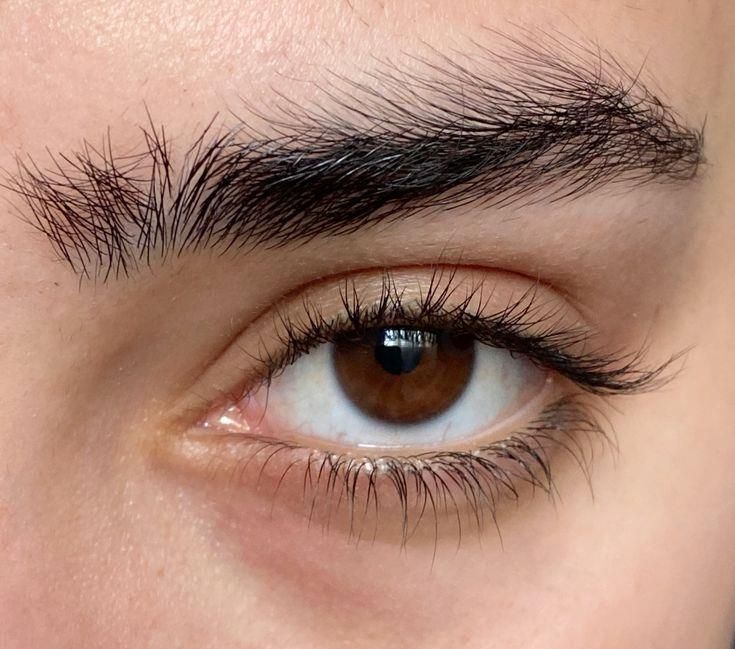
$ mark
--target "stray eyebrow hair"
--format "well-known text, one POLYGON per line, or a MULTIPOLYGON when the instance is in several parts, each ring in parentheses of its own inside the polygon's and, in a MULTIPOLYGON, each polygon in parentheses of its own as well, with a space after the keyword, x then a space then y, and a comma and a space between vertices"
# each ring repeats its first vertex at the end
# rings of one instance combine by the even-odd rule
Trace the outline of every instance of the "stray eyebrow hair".
POLYGON ((347 233, 426 210, 447 210, 471 203, 490 206, 574 198, 608 183, 684 182, 693 179, 702 160, 703 130, 684 126, 672 110, 606 52, 556 39, 538 39, 531 44, 503 35, 499 49, 489 50, 478 45, 473 53, 450 57, 437 52, 407 70, 382 62, 362 83, 334 75, 320 89, 325 100, 317 108, 303 109, 283 95, 275 116, 265 117, 253 111, 251 120, 238 118, 235 126, 215 127, 216 116, 175 163, 164 128, 155 126, 152 117, 141 130, 143 145, 137 154, 116 155, 109 132, 99 148, 86 142, 79 152, 55 155, 45 169, 30 159, 17 159, 17 171, 1 183, 23 201, 25 218, 48 238, 58 256, 82 277, 126 277, 146 265, 207 247, 222 250, 284 245, 347 233), (266 120, 268 134, 247 124, 266 120))

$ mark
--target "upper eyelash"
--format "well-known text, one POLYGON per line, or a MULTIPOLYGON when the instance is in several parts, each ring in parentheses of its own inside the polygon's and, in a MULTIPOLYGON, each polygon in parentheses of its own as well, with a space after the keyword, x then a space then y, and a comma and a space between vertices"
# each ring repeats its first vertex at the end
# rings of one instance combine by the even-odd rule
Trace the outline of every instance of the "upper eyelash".
POLYGON ((469 334, 478 342, 523 355, 541 367, 555 371, 590 393, 604 395, 637 393, 658 388, 670 379, 666 372, 681 355, 675 355, 658 365, 648 368, 643 366, 645 349, 629 352, 612 352, 584 349, 592 335, 591 330, 579 327, 571 328, 560 325, 561 316, 558 310, 544 311, 535 298, 536 288, 531 289, 499 311, 485 313, 485 307, 491 296, 485 294, 485 283, 478 283, 460 299, 455 302, 457 267, 436 267, 427 290, 418 301, 404 302, 402 291, 389 271, 384 271, 380 298, 370 305, 365 305, 355 284, 346 280, 340 291, 343 312, 336 317, 326 318, 318 305, 304 299, 302 319, 294 319, 281 313, 277 317, 281 330, 278 335, 280 351, 274 353, 264 350, 258 360, 262 366, 261 383, 268 383, 300 357, 317 346, 351 336, 359 338, 372 329, 392 325, 439 329, 454 334, 469 334))

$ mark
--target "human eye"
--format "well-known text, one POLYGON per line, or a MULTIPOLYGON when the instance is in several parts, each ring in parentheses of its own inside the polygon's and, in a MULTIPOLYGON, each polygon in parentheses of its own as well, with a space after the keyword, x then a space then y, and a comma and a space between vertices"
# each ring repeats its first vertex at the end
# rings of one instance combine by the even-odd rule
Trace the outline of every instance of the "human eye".
POLYGON ((225 478, 227 485, 268 503, 272 511, 282 510, 353 538, 384 538, 405 542, 423 535, 461 534, 469 527, 481 533, 489 519, 495 524, 498 508, 535 490, 554 496, 554 464, 564 454, 587 474, 595 447, 610 440, 600 403, 611 396, 641 391, 660 381, 666 364, 647 370, 639 366, 641 354, 605 350, 596 343, 594 330, 561 296, 542 284, 507 273, 455 266, 435 266, 426 268, 380 269, 333 278, 296 290, 254 320, 205 375, 183 408, 186 434, 174 433, 174 465, 194 464, 207 479, 225 478))

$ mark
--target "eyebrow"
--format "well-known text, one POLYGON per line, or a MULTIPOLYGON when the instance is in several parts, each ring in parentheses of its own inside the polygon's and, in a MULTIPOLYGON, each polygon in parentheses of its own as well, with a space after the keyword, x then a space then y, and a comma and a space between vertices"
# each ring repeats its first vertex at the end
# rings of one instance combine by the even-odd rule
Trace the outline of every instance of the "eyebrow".
POLYGON ((252 110, 250 119, 234 118, 235 125, 216 127, 216 117, 175 162, 165 130, 151 119, 141 130, 143 146, 137 154, 115 154, 109 131, 100 148, 86 142, 80 151, 55 155, 44 169, 32 159, 17 159, 17 170, 0 183, 22 200, 21 215, 47 237, 57 255, 82 277, 130 276, 145 265, 209 247, 220 250, 285 245, 354 232, 374 224, 403 218, 427 210, 449 210, 464 205, 498 206, 575 198, 611 182, 641 185, 652 182, 684 183, 694 178, 703 159, 703 130, 683 125, 672 109, 606 52, 554 39, 531 44, 504 36, 505 46, 493 51, 477 46, 473 54, 451 57, 435 52, 430 58, 415 59, 410 71, 382 62, 360 82, 333 75, 322 89, 322 107, 305 109, 280 94, 277 115, 265 117, 252 110), (260 130, 251 124, 265 120, 267 127, 260 130))

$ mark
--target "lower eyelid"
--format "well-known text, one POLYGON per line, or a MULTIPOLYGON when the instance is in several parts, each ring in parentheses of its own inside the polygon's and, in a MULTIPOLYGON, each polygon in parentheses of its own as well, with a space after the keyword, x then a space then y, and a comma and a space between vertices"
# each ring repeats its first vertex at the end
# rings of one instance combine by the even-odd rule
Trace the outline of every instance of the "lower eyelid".
POLYGON ((468 532, 480 533, 497 518, 504 504, 524 498, 531 492, 554 494, 552 471, 563 457, 581 469, 589 481, 590 463, 598 445, 610 442, 610 431, 603 430, 590 398, 577 395, 560 398, 516 433, 477 449, 425 453, 408 456, 359 456, 309 448, 285 442, 234 434, 212 435, 200 429, 168 440, 156 457, 166 468, 196 475, 214 488, 217 498, 234 498, 258 507, 302 520, 307 525, 317 525, 351 539, 366 538, 405 543, 410 537, 416 542, 423 538, 435 542, 438 534, 454 538, 468 532))

